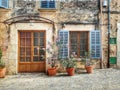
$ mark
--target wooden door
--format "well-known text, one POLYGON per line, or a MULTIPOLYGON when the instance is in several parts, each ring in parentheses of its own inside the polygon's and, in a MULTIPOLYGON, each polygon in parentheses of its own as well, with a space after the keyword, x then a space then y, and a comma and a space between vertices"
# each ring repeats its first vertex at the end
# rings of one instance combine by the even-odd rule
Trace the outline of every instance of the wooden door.
POLYGON ((45 72, 45 61, 46 57, 45 50, 46 46, 45 48, 46 45, 45 44, 46 39, 45 36, 45 31, 19 31, 19 44, 18 49, 19 47, 19 54, 18 52, 19 56, 18 69, 19 72, 45 72))

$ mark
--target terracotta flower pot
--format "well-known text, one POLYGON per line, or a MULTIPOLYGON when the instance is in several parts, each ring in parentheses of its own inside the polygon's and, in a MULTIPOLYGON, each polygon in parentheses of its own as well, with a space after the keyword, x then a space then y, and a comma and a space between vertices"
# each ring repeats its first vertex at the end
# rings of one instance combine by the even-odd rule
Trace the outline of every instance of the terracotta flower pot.
POLYGON ((56 74, 56 68, 48 68, 48 75, 51 76, 55 76, 56 74))
POLYGON ((66 70, 69 76, 73 76, 74 74, 74 68, 66 68, 66 70))
POLYGON ((0 68, 0 78, 4 78, 6 73, 6 68, 0 68))
POLYGON ((93 66, 85 66, 85 68, 87 72, 88 73, 92 73, 93 71, 93 66))

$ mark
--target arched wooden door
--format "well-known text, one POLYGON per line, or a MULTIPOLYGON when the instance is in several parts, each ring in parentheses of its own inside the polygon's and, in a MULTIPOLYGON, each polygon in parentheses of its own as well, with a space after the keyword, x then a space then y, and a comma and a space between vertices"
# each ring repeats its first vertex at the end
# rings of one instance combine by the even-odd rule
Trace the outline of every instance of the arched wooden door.
POLYGON ((45 50, 46 42, 45 44, 46 40, 46 32, 44 31, 22 31, 22 30, 18 32, 19 43, 18 48, 19 49, 18 52, 19 52, 18 55, 18 72, 45 72, 45 69, 46 65, 45 67, 46 54, 45 50))

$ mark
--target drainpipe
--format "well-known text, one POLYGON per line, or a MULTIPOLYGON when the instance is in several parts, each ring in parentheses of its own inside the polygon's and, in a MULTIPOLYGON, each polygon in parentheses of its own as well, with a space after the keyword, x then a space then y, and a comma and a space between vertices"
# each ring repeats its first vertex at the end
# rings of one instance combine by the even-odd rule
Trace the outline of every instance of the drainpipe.
POLYGON ((110 0, 108 0, 108 57, 107 68, 110 68, 110 0))
POLYGON ((100 66, 101 70, 103 67, 103 62, 102 64, 103 60, 103 54, 102 47, 103 49, 102 44, 102 23, 103 19, 102 14, 102 6, 103 0, 98 0, 98 2, 100 6, 99 5, 100 9, 99 7, 100 13, 99 21, 100 19, 99 24, 100 22, 99 26, 101 35, 101 53, 100 66))

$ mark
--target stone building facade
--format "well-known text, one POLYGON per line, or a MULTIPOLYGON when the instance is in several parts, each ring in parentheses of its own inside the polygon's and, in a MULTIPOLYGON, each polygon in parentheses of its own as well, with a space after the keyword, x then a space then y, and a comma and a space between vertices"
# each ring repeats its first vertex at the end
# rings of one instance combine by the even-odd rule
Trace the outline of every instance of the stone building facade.
MULTIPOLYGON (((119 11, 120 7, 119 9, 120 4, 119 3, 120 1, 118 0, 110 0, 110 57, 111 65, 109 66, 114 67, 114 64, 116 68, 116 63, 118 68, 120 67, 119 60, 119 18, 120 20, 119 16, 120 12, 119 11)), ((102 16, 101 14, 102 23, 101 28, 103 37, 102 41, 103 39, 102 44, 103 42, 102 46, 103 44, 103 57, 104 55, 103 60, 104 62, 108 62, 106 61, 108 58, 107 54, 108 55, 107 49, 108 51, 108 6, 104 7, 102 7, 102 16)))
MULTIPOLYGON (((106 67, 107 59, 107 54, 106 56, 107 48, 107 22, 108 18, 107 17, 107 7, 103 8, 102 6, 102 12, 101 14, 100 4, 99 0, 68 0, 66 1, 62 0, 58 0, 51 2, 52 4, 49 3, 45 4, 47 2, 42 2, 38 0, 27 0, 5 0, 10 2, 8 2, 9 7, 1 7, 0 10, 0 21, 0 47, 2 47, 3 51, 3 57, 1 57, 5 60, 8 74, 15 74, 21 72, 33 72, 37 70, 37 68, 43 68, 39 71, 46 71, 48 67, 49 59, 54 53, 54 52, 58 52, 58 48, 50 45, 54 45, 55 40, 59 37, 61 31, 63 37, 64 37, 66 32, 69 37, 65 36, 69 39, 66 39, 68 44, 69 44, 70 48, 63 48, 68 51, 61 51, 62 56, 64 56, 66 52, 68 54, 65 56, 69 56, 73 51, 77 54, 79 58, 83 55, 84 57, 84 51, 88 51, 91 50, 92 46, 94 47, 91 40, 94 40, 94 38, 99 38, 95 40, 99 40, 99 45, 94 49, 96 58, 94 59, 102 60, 102 63, 104 67, 106 67), (77 44, 84 48, 77 51, 76 52, 77 48, 73 48, 79 46, 71 45, 75 42, 72 43, 72 36, 76 35, 79 37, 76 40, 77 44), (45 60, 43 61, 39 51, 37 51, 41 48, 45 48, 45 60), (39 62, 39 60, 40 58, 42 63, 34 63, 29 61, 32 61, 30 60, 39 62), (96 36, 91 39, 92 37, 92 30, 96 36), (40 38, 36 36, 36 32, 40 34, 40 38), (28 43, 29 43, 27 47, 27 44, 26 44, 22 46, 23 42, 28 43), (42 47, 35 45, 36 44, 34 43, 42 45, 40 46, 42 47), (27 56, 28 52, 32 52, 31 53, 27 56), (87 40, 86 44, 83 40, 87 40), (85 37, 81 40, 80 37, 85 37), (25 58, 25 63, 22 62, 23 59, 23 62, 25 58), (39 39, 36 42, 35 39, 39 39), (84 42, 81 45, 80 42, 84 42), (45 37, 42 37, 42 33, 43 35, 45 37), (83 47, 86 45, 88 47, 83 47), (23 40, 21 39, 25 39, 25 41, 23 40), (44 43, 41 42, 43 41, 44 43), (96 56, 98 55, 99 57, 96 56)), ((116 32, 119 32, 119 4, 119 0, 112 0, 111 3, 111 10, 116 12, 111 13, 111 31, 114 33, 111 33, 111 37, 116 38, 120 35, 116 32)), ((120 50, 117 49, 117 45, 120 43, 118 42, 119 43, 110 45, 111 49, 112 57, 118 57, 116 52, 120 50)), ((119 67, 119 61, 117 58, 117 63, 119 67)), ((99 69, 100 68, 100 64, 98 64, 99 69)))

